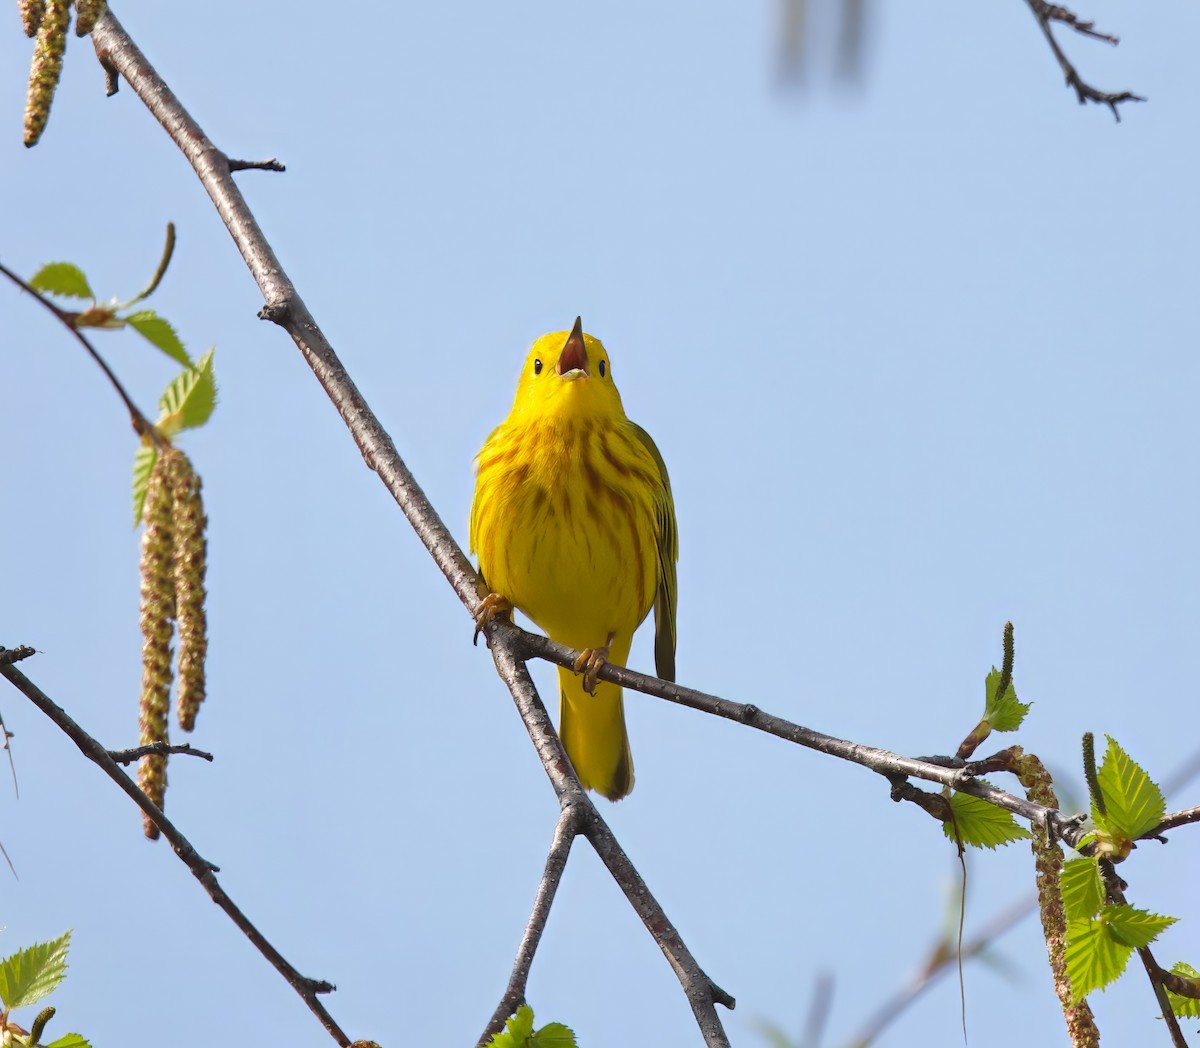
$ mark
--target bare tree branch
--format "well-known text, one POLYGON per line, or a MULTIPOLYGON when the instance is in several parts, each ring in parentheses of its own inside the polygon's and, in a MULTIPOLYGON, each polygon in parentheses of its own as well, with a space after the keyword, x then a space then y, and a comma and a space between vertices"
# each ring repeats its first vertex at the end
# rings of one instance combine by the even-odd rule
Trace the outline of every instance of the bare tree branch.
POLYGON ((1198 806, 1168 814, 1159 824, 1138 839, 1159 838, 1165 831, 1189 824, 1200 822, 1200 806, 1198 806))
POLYGON ((274 158, 266 160, 254 161, 240 160, 230 158, 228 162, 229 170, 233 172, 244 170, 264 170, 274 172, 286 172, 286 167, 281 162, 274 158))
POLYGON ((158 742, 122 750, 111 750, 107 753, 116 764, 126 765, 139 761, 141 757, 154 754, 161 755, 191 755, 211 762, 215 759, 211 753, 193 747, 189 744, 173 744, 158 742))
POLYGON ((1093 22, 1080 20, 1076 15, 1062 6, 1049 4, 1044 0, 1026 0, 1063 72, 1067 85, 1074 89, 1080 104, 1091 102, 1107 105, 1119 123, 1120 115, 1117 107, 1119 103, 1130 101, 1145 101, 1145 98, 1128 91, 1116 92, 1103 92, 1084 82, 1073 64, 1067 57, 1055 37, 1051 23, 1060 22, 1083 34, 1115 45, 1119 43, 1119 38, 1095 30, 1093 22))
POLYGON ((347 1048, 351 1042, 317 998, 318 994, 331 992, 336 988, 329 983, 302 976, 255 927, 220 886, 215 876, 219 868, 202 857, 185 837, 117 764, 106 749, 20 671, 13 666, 0 662, 0 675, 4 676, 70 738, 85 756, 99 766, 138 806, 171 844, 175 852, 218 905, 268 961, 274 966, 305 1002, 340 1047, 347 1048))
POLYGON ((736 1001, 704 973, 578 780, 544 706, 529 675, 525 661, 511 651, 507 643, 499 639, 491 650, 500 676, 505 681, 562 807, 576 807, 580 833, 587 838, 663 953, 681 983, 705 1041, 710 1048, 722 1048, 729 1043, 713 1005, 720 1004, 732 1009, 736 1001))
POLYGON ((11 664, 33 656, 37 650, 27 645, 20 645, 15 648, 6 648, 0 645, 0 663, 11 664))
POLYGON ((477 1048, 484 1048, 494 1035, 503 1029, 506 1021, 525 1002, 525 992, 534 956, 543 934, 552 903, 566 865, 572 843, 579 830, 577 806, 562 807, 547 858, 544 872, 538 887, 533 908, 518 950, 508 985, 495 1011, 477 1044, 477 1048))

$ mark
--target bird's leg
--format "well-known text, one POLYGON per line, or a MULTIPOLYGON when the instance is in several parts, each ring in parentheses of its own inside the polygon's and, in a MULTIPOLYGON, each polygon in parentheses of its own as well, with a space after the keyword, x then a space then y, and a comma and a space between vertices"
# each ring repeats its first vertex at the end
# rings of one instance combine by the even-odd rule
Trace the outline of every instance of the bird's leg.
POLYGON ((611 646, 615 637, 615 632, 609 632, 605 645, 598 647, 584 649, 574 664, 574 673, 584 673, 583 689, 591 695, 595 695, 596 689, 598 672, 608 661, 611 646))
POLYGON ((506 597, 492 591, 480 603, 474 613, 475 628, 472 643, 476 645, 478 636, 491 621, 498 617, 511 617, 513 605, 506 597))

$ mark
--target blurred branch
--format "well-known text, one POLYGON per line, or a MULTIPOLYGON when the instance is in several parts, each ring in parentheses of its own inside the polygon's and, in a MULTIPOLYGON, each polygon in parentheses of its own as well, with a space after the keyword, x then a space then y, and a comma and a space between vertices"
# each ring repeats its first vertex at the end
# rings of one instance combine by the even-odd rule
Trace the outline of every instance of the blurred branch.
POLYGON ((1064 7, 1048 3, 1044 0, 1026 0, 1063 72, 1067 85, 1073 88, 1081 105, 1090 102, 1107 105, 1119 123, 1120 117, 1117 107, 1120 102, 1146 100, 1128 91, 1114 92, 1103 92, 1084 82, 1073 64, 1067 57, 1056 39, 1052 26, 1053 21, 1064 24, 1084 35, 1115 45, 1119 43, 1118 37, 1095 30, 1093 22, 1081 20, 1072 12, 1064 7))
POLYGON ((948 934, 941 936, 933 943, 926 957, 920 964, 907 983, 880 1005, 849 1042, 863 1048, 872 1042, 931 986, 942 977, 955 970, 956 960, 967 961, 979 955, 997 939, 1035 910, 1036 902, 1028 897, 1015 902, 999 913, 976 934, 962 945, 960 952, 953 949, 953 938, 948 934))
POLYGON ((20 671, 13 666, 0 661, 0 675, 4 676, 73 741, 85 757, 97 764, 120 789, 128 795, 171 844, 176 854, 185 864, 211 897, 266 959, 274 966, 305 1002, 337 1043, 344 1048, 352 1044, 317 998, 318 994, 331 992, 334 988, 331 984, 302 976, 255 927, 220 886, 215 876, 219 868, 202 857, 186 838, 120 767, 106 749, 20 671))

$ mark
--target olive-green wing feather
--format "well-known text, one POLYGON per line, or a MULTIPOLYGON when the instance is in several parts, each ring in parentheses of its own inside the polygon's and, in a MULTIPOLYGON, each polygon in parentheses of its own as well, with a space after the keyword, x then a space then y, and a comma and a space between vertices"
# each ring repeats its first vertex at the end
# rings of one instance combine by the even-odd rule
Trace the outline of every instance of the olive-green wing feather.
POLYGON ((663 486, 655 494, 656 528, 657 575, 658 581, 654 604, 655 626, 655 657, 657 674, 660 678, 673 681, 675 676, 677 576, 678 541, 675 509, 666 465, 653 440, 645 430, 631 421, 632 430, 656 462, 663 486))

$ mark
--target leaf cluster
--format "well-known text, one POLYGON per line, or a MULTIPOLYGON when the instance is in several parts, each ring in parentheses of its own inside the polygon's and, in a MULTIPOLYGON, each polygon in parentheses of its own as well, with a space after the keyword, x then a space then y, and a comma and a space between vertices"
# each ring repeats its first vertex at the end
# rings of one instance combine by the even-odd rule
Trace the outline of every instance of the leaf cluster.
POLYGON ((0 961, 0 997, 4 1010, 0 1020, 0 1041, 5 1044, 28 1048, 88 1048, 90 1043, 79 1034, 69 1033, 45 1045, 40 1043, 40 1033, 47 1019, 54 1014, 50 1007, 41 1013, 29 1032, 11 1022, 10 1015, 15 1010, 29 1007, 47 997, 64 979, 67 968, 66 960, 71 932, 67 931, 58 939, 24 948, 0 961))
MULTIPOLYGON (((1094 827, 1080 845, 1090 853, 1065 862, 1060 883, 1067 926, 1066 962, 1073 1000, 1080 1001, 1092 991, 1103 989, 1122 975, 1134 950, 1147 947, 1177 919, 1130 906, 1118 890, 1116 900, 1106 881, 1106 874, 1113 876, 1111 864, 1127 858, 1138 840, 1153 831, 1162 821, 1166 808, 1163 792, 1113 738, 1107 737, 1107 751, 1096 778, 1091 804, 1091 817, 1094 827)), ((1171 994, 1173 1011, 1178 1015, 1197 1015, 1198 1000, 1171 994)), ((1188 965, 1176 964, 1175 973, 1187 978, 1194 977, 1188 965)))
POLYGON ((508 1019, 504 1030, 494 1035, 486 1048, 578 1048, 574 1032, 563 1024, 553 1022, 533 1031, 534 1015, 532 1008, 527 1005, 522 1005, 513 1016, 508 1019))
POLYGON ((136 309, 158 286, 173 254, 175 239, 174 226, 168 225, 166 248, 159 266, 147 287, 125 303, 114 298, 109 304, 100 304, 83 270, 71 262, 52 262, 41 267, 28 283, 34 290, 61 298, 90 300, 90 305, 80 311, 59 309, 59 313, 76 328, 132 329, 184 369, 171 380, 159 401, 159 417, 154 423, 154 433, 144 434, 134 458, 132 497, 135 527, 142 521, 147 489, 162 444, 185 430, 200 427, 208 421, 217 403, 217 389, 213 367, 213 347, 197 361, 193 360, 171 323, 153 310, 144 307, 136 309))

